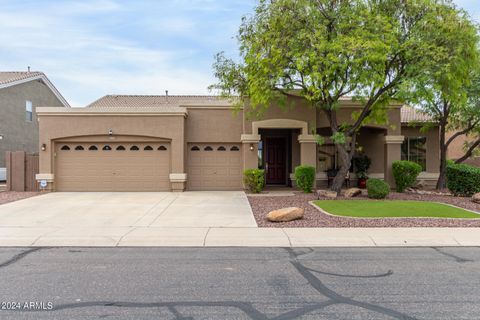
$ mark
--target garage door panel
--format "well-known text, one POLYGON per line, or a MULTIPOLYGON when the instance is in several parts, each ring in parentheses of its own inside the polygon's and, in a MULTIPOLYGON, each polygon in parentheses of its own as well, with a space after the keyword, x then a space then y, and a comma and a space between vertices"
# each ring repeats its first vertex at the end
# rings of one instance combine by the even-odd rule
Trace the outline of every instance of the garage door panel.
POLYGON ((161 144, 167 147, 166 151, 157 150, 156 146, 153 151, 144 150, 145 144, 140 143, 134 144, 110 143, 82 144, 85 150, 81 151, 74 150, 78 143, 72 144, 63 143, 56 148, 56 186, 58 191, 170 191, 169 175, 170 171, 170 146, 166 143, 161 144), (71 150, 61 150, 62 145, 69 145, 71 150), (87 149, 92 145, 97 145, 97 151, 87 149), (128 150, 135 145, 141 150, 135 151, 128 150), (113 150, 102 150, 104 145, 108 145, 113 150), (126 150, 117 150, 118 146, 123 146, 126 150))
POLYGON ((229 150, 235 145, 240 151, 240 145, 220 144, 188 144, 188 182, 187 186, 189 190, 240 190, 244 187, 242 185, 241 164, 241 152, 229 150), (212 149, 210 152, 204 149, 212 149))

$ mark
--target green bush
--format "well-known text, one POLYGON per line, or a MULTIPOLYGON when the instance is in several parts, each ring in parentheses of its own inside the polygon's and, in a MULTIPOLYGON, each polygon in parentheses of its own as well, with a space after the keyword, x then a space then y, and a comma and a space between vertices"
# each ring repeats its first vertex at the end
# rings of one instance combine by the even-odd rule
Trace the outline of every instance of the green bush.
POLYGON ((480 168, 471 166, 464 164, 459 164, 449 163, 447 166, 446 176, 447 182, 447 187, 454 195, 459 196, 471 196, 476 193, 480 192, 480 168))
POLYGON ((362 179, 366 179, 367 177, 367 173, 371 165, 371 159, 367 156, 363 154, 360 154, 352 159, 352 160, 357 178, 362 179))
POLYGON ((295 179, 297 187, 301 189, 304 193, 311 193, 314 185, 316 172, 315 168, 311 166, 301 165, 302 166, 297 166, 295 169, 295 179))
POLYGON ((372 179, 368 179, 366 184, 367 188, 368 196, 369 198, 378 199, 383 199, 387 197, 390 191, 390 186, 385 181, 378 179, 370 178, 372 179))
POLYGON ((422 170, 422 168, 419 164, 409 161, 394 161, 392 165, 393 175, 395 180, 396 188, 396 192, 404 192, 406 188, 410 187, 414 185, 418 176, 422 170))
POLYGON ((253 193, 259 193, 263 190, 265 182, 264 175, 264 170, 258 169, 247 169, 245 170, 244 171, 244 183, 248 190, 253 193))

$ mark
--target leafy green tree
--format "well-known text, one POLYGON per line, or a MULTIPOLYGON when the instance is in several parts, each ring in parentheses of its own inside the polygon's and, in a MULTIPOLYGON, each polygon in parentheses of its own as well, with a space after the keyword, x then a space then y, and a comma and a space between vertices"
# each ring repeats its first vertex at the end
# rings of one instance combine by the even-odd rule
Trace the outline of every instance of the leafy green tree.
POLYGON ((441 49, 436 51, 436 63, 428 65, 421 76, 414 79, 413 85, 404 91, 409 97, 411 103, 418 106, 432 118, 433 122, 424 124, 422 130, 427 131, 434 125, 439 125, 440 159, 439 177, 437 183, 437 188, 442 189, 446 187, 446 178, 447 151, 452 142, 467 135, 477 134, 477 139, 468 148, 464 156, 456 161, 462 162, 472 155, 473 151, 480 143, 478 136, 480 129, 480 83, 478 41, 477 29, 465 12, 452 6, 440 6, 436 12, 440 22, 435 23, 430 32, 430 40, 434 46, 441 49), (447 139, 447 132, 454 133, 447 139))
POLYGON ((238 34, 241 62, 236 62, 219 53, 213 66, 218 83, 212 86, 226 96, 238 96, 241 103, 245 104, 250 111, 260 115, 273 102, 284 104, 289 96, 302 97, 322 112, 329 122, 333 140, 337 145, 339 157, 339 171, 332 184, 332 190, 340 190, 354 154, 357 132, 364 123, 386 122, 385 110, 401 89, 404 81, 419 76, 425 66, 436 62, 436 49, 429 40, 432 22, 438 22, 435 13, 438 6, 452 6, 433 0, 277 0, 260 0, 253 16, 243 18, 238 34), (348 123, 340 122, 337 118, 340 98, 350 96, 361 103, 362 109, 354 114, 348 123))

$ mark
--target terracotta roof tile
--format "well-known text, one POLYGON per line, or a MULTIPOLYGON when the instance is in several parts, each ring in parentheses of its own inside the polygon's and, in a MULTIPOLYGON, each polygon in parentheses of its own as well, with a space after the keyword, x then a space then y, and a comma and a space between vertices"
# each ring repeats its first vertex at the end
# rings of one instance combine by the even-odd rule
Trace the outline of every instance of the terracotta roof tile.
POLYGON ((38 71, 30 72, 16 72, 13 71, 9 72, 0 72, 0 84, 6 84, 17 81, 39 76, 44 75, 42 72, 36 72, 38 71))
POLYGON ((401 122, 403 123, 416 122, 427 122, 432 121, 432 117, 427 114, 423 112, 422 111, 410 106, 403 106, 401 109, 401 122))
POLYGON ((107 95, 95 101, 86 107, 92 108, 105 107, 103 108, 114 107, 148 107, 171 106, 193 106, 197 105, 220 106, 226 106, 230 105, 228 100, 215 96, 189 96, 169 95, 168 97, 164 95, 107 95))

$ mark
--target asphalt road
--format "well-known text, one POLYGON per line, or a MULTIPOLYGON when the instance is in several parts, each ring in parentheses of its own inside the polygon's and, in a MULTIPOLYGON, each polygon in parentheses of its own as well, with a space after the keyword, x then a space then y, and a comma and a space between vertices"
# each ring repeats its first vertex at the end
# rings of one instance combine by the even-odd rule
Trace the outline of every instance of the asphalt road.
POLYGON ((480 247, 468 248, 317 248, 292 249, 270 248, 12 248, 0 248, 0 300, 2 309, 20 308, 20 310, 0 310, 0 319, 262 319, 480 319, 480 247))

